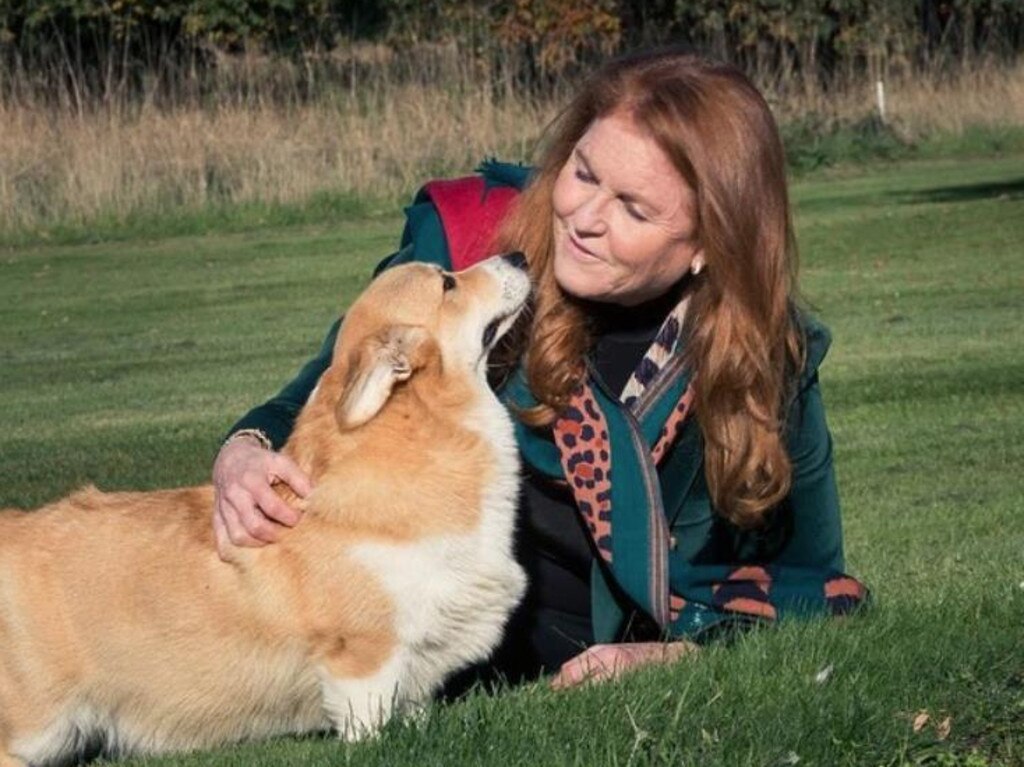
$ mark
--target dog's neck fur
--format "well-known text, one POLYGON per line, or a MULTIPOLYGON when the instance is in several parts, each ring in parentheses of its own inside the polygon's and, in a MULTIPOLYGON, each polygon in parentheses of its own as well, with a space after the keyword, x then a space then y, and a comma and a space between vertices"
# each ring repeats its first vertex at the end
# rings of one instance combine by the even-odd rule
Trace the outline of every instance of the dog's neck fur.
MULTIPOLYGON (((325 373, 315 395, 302 410, 284 450, 312 480, 314 492, 304 503, 284 485, 277 485, 278 493, 288 502, 304 508, 306 515, 326 519, 344 517, 350 525, 356 504, 352 499, 360 494, 361 478, 354 475, 353 456, 389 449, 376 463, 382 472, 400 470, 425 482, 444 484, 448 475, 464 476, 468 472, 486 472, 490 457, 487 445, 471 427, 469 413, 481 397, 493 397, 486 384, 470 375, 447 375, 436 365, 419 370, 407 381, 397 384, 380 412, 364 425, 351 429, 341 429, 337 423, 336 409, 345 377, 344 371, 333 367, 325 373)), ((380 487, 379 477, 365 485, 380 487)), ((464 486, 465 482, 451 482, 453 488, 464 486)))

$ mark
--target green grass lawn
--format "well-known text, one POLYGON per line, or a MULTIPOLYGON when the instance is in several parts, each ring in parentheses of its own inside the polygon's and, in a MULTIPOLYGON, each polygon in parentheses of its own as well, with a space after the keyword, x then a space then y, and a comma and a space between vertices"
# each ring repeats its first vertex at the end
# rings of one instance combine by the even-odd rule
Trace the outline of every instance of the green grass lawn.
MULTIPOLYGON (((329 738, 283 739, 200 755, 129 762, 133 764, 586 765, 1024 765, 1024 174, 1024 155, 973 161, 938 161, 805 178, 795 187, 804 294, 833 331, 834 344, 820 374, 833 432, 845 524, 848 569, 872 586, 876 603, 866 614, 839 622, 783 626, 753 633, 726 647, 711 648, 670 668, 642 672, 617 684, 558 693, 538 684, 437 708, 425 723, 391 725, 376 742, 347 747, 329 738), (913 720, 922 711, 929 720, 915 731, 913 720)), ((204 236, 123 237, 116 242, 23 245, 0 250, 0 404, 5 421, 0 446, 0 505, 33 506, 91 480, 105 489, 165 487, 204 481, 221 436, 239 414, 277 389, 317 347, 332 318, 362 287, 374 263, 393 248, 402 224, 398 215, 365 213, 277 226, 234 224, 204 236)))

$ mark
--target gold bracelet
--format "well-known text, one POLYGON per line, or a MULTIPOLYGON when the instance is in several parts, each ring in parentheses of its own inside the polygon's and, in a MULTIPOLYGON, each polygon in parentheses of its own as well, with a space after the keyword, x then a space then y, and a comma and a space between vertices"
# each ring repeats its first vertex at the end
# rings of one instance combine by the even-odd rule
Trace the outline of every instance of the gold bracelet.
POLYGON ((272 444, 268 436, 261 430, 253 428, 246 428, 233 433, 227 437, 221 447, 226 445, 237 438, 246 436, 255 438, 261 445, 265 449, 272 450, 272 444))

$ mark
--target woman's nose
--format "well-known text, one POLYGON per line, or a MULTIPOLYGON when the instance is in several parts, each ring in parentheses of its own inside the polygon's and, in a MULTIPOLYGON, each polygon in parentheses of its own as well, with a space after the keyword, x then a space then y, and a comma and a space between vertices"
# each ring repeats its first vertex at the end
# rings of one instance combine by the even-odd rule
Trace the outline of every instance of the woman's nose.
POLYGON ((605 219, 606 209, 605 202, 599 193, 594 193, 586 198, 576 209, 571 216, 571 222, 574 232, 579 236, 599 236, 605 233, 608 224, 605 219))

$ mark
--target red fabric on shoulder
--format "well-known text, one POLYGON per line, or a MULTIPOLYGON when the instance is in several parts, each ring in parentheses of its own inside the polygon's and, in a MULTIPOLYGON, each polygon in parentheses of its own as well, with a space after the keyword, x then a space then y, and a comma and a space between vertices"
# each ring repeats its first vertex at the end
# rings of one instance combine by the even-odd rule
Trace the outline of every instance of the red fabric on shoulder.
POLYGON ((509 186, 488 186, 480 175, 454 179, 430 181, 423 188, 437 209, 447 242, 453 271, 458 271, 467 268, 491 255, 489 249, 500 224, 518 193, 516 188, 509 186))

